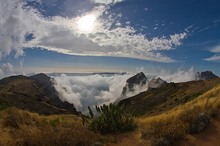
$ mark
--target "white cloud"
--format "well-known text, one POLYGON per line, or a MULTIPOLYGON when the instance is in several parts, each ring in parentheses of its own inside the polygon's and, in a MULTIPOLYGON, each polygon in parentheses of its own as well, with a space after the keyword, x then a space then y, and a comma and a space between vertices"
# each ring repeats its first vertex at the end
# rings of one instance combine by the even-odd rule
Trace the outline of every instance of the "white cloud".
POLYGON ((103 4, 106 5, 119 3, 125 1, 123 0, 91 0, 91 2, 99 4, 103 4))
POLYGON ((163 71, 157 76, 168 82, 184 82, 191 81, 196 79, 196 73, 193 68, 191 68, 187 71, 188 70, 178 70, 178 71, 174 73, 170 73, 166 71, 163 71))
POLYGON ((122 89, 126 84, 126 80, 132 75, 125 75, 105 76, 99 75, 77 76, 67 76, 63 74, 64 75, 54 77, 56 82, 54 83, 55 88, 59 93, 61 100, 66 101, 73 103, 76 108, 81 111, 85 113, 87 111, 87 107, 90 106, 106 104, 112 102, 116 101, 117 99, 121 98, 122 89))
MULTIPOLYGON (((143 34, 137 33, 133 27, 129 26, 123 27, 119 25, 114 28, 112 26, 115 20, 112 15, 105 19, 100 18, 108 9, 108 7, 103 5, 97 6, 90 12, 86 13, 81 16, 71 18, 58 16, 47 18, 41 15, 39 11, 33 8, 24 6, 24 2, 21 0, 8 1, 0 0, 0 30, 1 28, 0 37, 0 56, 6 56, 15 51, 15 57, 23 55, 23 49, 26 48, 39 47, 58 52, 67 54, 97 56, 115 56, 136 58, 161 62, 173 62, 175 60, 155 51, 175 49, 176 47, 181 45, 181 41, 187 37, 187 33, 185 32, 168 36, 149 38, 143 34), (94 28, 92 32, 82 32, 77 25, 81 17, 90 14, 96 16, 96 19, 94 23, 94 28), (33 34, 34 39, 26 41, 24 37, 28 34, 33 34)), ((113 3, 119 2, 121 1, 111 1, 113 3)))
POLYGON ((216 53, 220 53, 220 45, 218 45, 214 47, 211 49, 211 52, 216 53))
POLYGON ((0 69, 0 78, 3 78, 8 76, 15 75, 14 68, 12 64, 8 63, 4 63, 0 69))
POLYGON ((220 61, 220 55, 213 55, 212 57, 206 58, 203 60, 210 61, 220 61))
MULTIPOLYGON (((81 111, 84 113, 88 112, 87 107, 90 106, 106 104, 118 101, 122 99, 133 96, 139 93, 147 90, 148 84, 142 87, 138 86, 134 87, 135 91, 126 93, 126 97, 122 95, 123 88, 126 84, 127 79, 135 74, 115 75, 97 75, 99 74, 91 75, 81 75, 83 76, 77 75, 68 76, 64 74, 60 76, 54 76, 55 80, 54 86, 56 90, 57 90, 62 101, 67 101, 74 104, 77 110, 81 111)), ((195 80, 196 74, 193 68, 192 68, 187 71, 179 70, 174 73, 170 73, 166 71, 162 72, 157 76, 168 82, 184 82, 188 81, 195 80)), ((149 79, 148 75, 146 74, 148 79, 149 79)))
POLYGON ((208 58, 206 58, 203 60, 210 61, 220 61, 220 45, 219 45, 212 47, 210 51, 210 52, 215 53, 214 55, 208 58))

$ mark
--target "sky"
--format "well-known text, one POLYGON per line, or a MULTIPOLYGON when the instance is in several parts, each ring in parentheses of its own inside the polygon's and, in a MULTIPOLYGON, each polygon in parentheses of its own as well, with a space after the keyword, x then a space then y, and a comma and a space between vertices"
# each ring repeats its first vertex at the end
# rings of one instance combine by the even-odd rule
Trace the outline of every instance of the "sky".
POLYGON ((220 0, 170 0, 166 1, 162 0, 6 0, 0 0, 0 77, 16 74, 23 74, 43 72, 47 73, 50 72, 135 72, 144 71, 150 74, 156 74, 163 71, 172 72, 179 70, 190 70, 201 71, 210 70, 220 76, 220 14, 220 0))

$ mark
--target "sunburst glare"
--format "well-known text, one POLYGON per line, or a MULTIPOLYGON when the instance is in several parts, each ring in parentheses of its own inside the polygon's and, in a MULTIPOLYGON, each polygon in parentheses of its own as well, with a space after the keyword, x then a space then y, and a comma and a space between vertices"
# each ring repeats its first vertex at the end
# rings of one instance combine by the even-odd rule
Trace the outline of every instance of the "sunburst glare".
POLYGON ((80 18, 77 23, 77 26, 80 31, 84 33, 88 33, 92 31, 93 30, 95 25, 96 17, 94 14, 89 14, 87 15, 86 15, 80 18))

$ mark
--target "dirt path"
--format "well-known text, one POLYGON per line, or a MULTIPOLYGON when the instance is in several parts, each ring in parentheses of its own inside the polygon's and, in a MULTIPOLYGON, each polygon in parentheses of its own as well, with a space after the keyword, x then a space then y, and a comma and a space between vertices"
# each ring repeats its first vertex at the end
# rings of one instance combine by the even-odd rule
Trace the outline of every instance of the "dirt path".
POLYGON ((206 129, 202 132, 198 134, 192 135, 187 136, 185 140, 180 141, 174 145, 181 146, 220 146, 220 108, 217 113, 217 117, 211 119, 210 123, 206 129))
MULTIPOLYGON (((220 109, 219 109, 216 117, 211 119, 210 123, 206 129, 202 132, 201 133, 187 136, 185 139, 174 143, 174 146, 220 146, 220 109)), ((136 132, 132 132, 123 134, 119 134, 116 136, 114 136, 117 142, 116 143, 112 143, 109 145, 107 146, 150 146, 149 143, 148 143, 141 138, 141 135, 139 131, 134 131, 136 132)))
POLYGON ((117 142, 116 143, 112 143, 107 146, 149 146, 145 140, 144 142, 142 138, 141 140, 141 135, 139 131, 134 131, 136 132, 132 132, 121 134, 120 134, 115 137, 117 142))

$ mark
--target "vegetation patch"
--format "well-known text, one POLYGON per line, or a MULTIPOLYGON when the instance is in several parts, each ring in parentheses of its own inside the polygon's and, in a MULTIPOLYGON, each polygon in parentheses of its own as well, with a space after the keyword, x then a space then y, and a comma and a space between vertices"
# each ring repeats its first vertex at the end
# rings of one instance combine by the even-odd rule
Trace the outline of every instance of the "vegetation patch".
POLYGON ((140 119, 140 124, 139 124, 142 135, 142 137, 146 139, 150 139, 158 143, 158 139, 162 139, 171 140, 173 141, 177 139, 182 138, 186 135, 190 133, 196 133, 200 132, 206 128, 209 122, 209 120, 217 108, 219 107, 220 103, 219 96, 220 98, 220 85, 217 86, 204 94, 193 100, 168 112, 156 116, 148 117, 140 119))
POLYGON ((10 105, 6 103, 0 103, 0 111, 3 110, 4 110, 10 107, 10 105))
POLYGON ((95 133, 88 129, 88 127, 82 124, 80 117, 72 115, 57 115, 45 116, 34 113, 32 113, 14 108, 10 108, 0 112, 0 125, 1 129, 0 134, 0 145, 15 145, 38 146, 40 145, 45 146, 53 145, 78 146, 90 146, 96 143, 100 142, 105 143, 109 142, 109 140, 97 133, 95 133))
POLYGON ((137 126, 137 121, 136 116, 133 110, 125 110, 124 106, 118 106, 111 103, 109 105, 105 105, 105 104, 101 106, 100 107, 96 106, 97 116, 94 116, 94 115, 90 107, 89 108, 89 112, 91 120, 90 122, 84 117, 83 116, 83 121, 86 122, 86 120, 89 124, 89 126, 93 131, 103 133, 111 133, 120 132, 133 131, 137 126))

